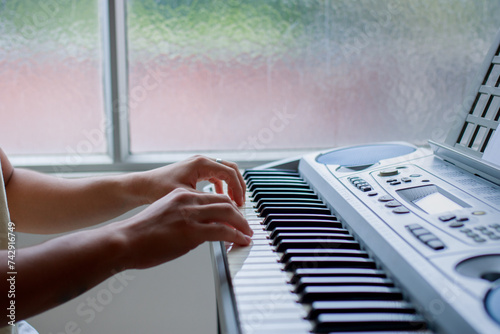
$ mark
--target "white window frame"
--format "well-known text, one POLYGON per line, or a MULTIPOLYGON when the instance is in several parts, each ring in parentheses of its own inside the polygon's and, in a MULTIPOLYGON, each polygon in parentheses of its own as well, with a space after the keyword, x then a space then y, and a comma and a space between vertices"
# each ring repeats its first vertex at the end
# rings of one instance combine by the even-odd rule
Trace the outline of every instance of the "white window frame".
POLYGON ((126 10, 126 0, 107 0, 99 1, 101 20, 103 67, 104 108, 106 124, 107 154, 26 155, 10 157, 11 162, 18 167, 23 167, 50 173, 65 173, 120 172, 144 170, 154 168, 185 159, 195 154, 201 154, 237 162, 241 168, 249 168, 272 161, 295 156, 300 156, 313 150, 280 150, 258 151, 198 151, 134 154, 130 154, 130 142, 128 100, 127 17, 126 10))

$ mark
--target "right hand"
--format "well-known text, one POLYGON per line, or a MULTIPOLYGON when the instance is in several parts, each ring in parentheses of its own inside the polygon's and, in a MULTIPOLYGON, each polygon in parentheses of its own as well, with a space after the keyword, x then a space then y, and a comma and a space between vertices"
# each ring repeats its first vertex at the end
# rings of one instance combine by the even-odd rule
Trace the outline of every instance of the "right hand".
POLYGON ((182 161, 152 170, 140 173, 131 174, 136 180, 135 184, 139 184, 137 193, 141 195, 148 204, 152 203, 175 189, 182 188, 189 190, 195 190, 196 186, 199 181, 207 180, 214 184, 216 193, 223 194, 223 182, 227 183, 227 190, 229 197, 239 205, 243 205, 245 201, 245 191, 246 187, 245 182, 235 163, 228 161, 223 161, 219 164, 213 159, 198 155, 182 161))
POLYGON ((205 241, 224 241, 231 242, 241 245, 248 245, 251 241, 250 237, 253 233, 246 220, 231 199, 225 195, 205 193, 183 189, 177 189, 160 199, 135 216, 121 223, 117 227, 125 235, 126 249, 130 250, 128 268, 140 269, 155 266, 178 257, 190 251, 205 241))

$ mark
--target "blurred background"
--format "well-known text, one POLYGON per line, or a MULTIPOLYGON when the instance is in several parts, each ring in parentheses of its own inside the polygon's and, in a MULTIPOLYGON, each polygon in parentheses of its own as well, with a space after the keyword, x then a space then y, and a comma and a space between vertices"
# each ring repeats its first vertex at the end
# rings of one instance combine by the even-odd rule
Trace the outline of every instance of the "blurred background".
MULTIPOLYGON (((500 2, 491 0, 423 0, 405 1, 359 0, 129 0, 125 3, 126 47, 128 94, 125 98, 127 132, 123 140, 129 155, 149 155, 154 160, 155 154, 202 153, 224 157, 224 152, 238 152, 250 160, 261 152, 284 155, 300 150, 314 150, 353 144, 397 140, 424 146, 428 139, 443 140, 499 27, 500 2)), ((78 153, 80 157, 110 154, 107 134, 115 124, 110 121, 106 101, 108 91, 103 80, 106 72, 103 31, 108 19, 103 10, 104 1, 92 0, 0 0, 0 145, 10 157, 65 156, 78 153)), ((115 276, 73 301, 29 320, 42 334, 167 332, 172 333, 216 333, 215 296, 207 244, 186 256, 151 270, 126 272, 132 278, 120 287, 115 276), (96 301, 95 318, 90 320, 91 301, 96 301)), ((18 247, 36 244, 55 236, 38 236, 21 234, 18 247)))
MULTIPOLYGON (((413 1, 241 0, 128 0, 126 4, 128 79, 129 153, 222 151, 233 150, 262 151, 324 148, 377 141, 402 140, 424 145, 428 139, 443 140, 451 118, 443 116, 457 109, 498 28, 497 14, 500 6, 498 1, 425 0, 413 1)), ((9 154, 69 154, 105 123, 102 54, 102 4, 97 1, 56 0, 43 2, 33 0, 13 1, 2 0, 0 4, 0 67, 0 143, 9 154)), ((85 153, 107 153, 106 139, 95 136, 85 153)))

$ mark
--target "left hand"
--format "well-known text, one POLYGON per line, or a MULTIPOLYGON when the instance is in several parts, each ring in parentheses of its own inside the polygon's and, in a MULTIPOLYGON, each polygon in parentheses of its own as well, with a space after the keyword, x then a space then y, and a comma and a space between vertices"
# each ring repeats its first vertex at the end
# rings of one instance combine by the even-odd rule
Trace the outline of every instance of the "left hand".
POLYGON ((227 183, 229 197, 239 206, 244 205, 246 186, 244 180, 235 163, 227 161, 217 162, 213 159, 197 155, 183 161, 153 170, 140 173, 140 192, 146 199, 147 203, 152 203, 169 193, 175 189, 180 188, 191 190, 196 190, 196 186, 197 182, 207 180, 214 184, 217 193, 223 194, 223 182, 227 183))

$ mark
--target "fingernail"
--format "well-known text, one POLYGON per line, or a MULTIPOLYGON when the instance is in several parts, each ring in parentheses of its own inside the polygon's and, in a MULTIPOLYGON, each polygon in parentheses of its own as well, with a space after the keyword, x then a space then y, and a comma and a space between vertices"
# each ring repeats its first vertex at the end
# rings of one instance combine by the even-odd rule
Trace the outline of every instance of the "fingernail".
POLYGON ((248 245, 249 244, 250 244, 252 240, 250 236, 244 235, 245 239, 248 245))

